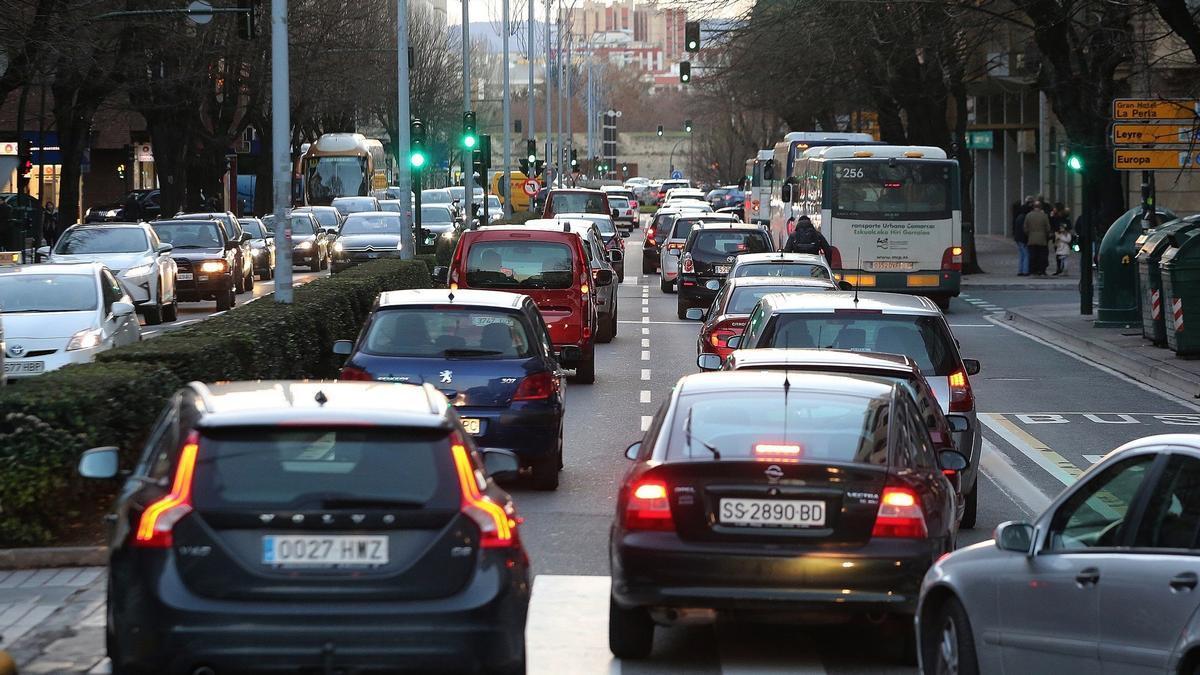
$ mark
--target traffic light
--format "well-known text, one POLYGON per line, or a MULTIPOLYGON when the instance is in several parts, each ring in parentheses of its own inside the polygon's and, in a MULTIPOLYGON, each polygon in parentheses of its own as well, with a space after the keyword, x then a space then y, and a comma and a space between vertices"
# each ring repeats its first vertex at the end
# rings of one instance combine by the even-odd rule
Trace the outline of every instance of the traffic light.
POLYGON ((545 168, 545 160, 535 160, 534 165, 534 176, 539 177, 543 175, 545 168))
POLYGON ((18 143, 18 175, 22 178, 29 178, 33 169, 32 152, 29 140, 20 140, 18 143))
POLYGON ((690 74, 691 66, 689 61, 682 61, 679 65, 680 81, 684 83, 690 82, 690 74))
MULTIPOLYGON (((490 169, 491 155, 491 136, 488 134, 481 134, 477 136, 478 144, 478 152, 481 158, 481 162, 485 170, 490 169)), ((481 176, 486 177, 486 174, 481 174, 481 176)))
POLYGON ((700 25, 698 21, 690 21, 685 23, 685 47, 687 52, 698 52, 700 47, 700 25))
POLYGON ((257 26, 257 15, 260 10, 261 0, 238 0, 237 7, 239 11, 237 15, 238 37, 244 40, 248 40, 256 38, 259 34, 257 26))
POLYGON ((419 119, 413 118, 410 123, 410 164, 413 169, 419 171, 425 167, 428 159, 425 145, 426 139, 426 132, 424 123, 419 119))
POLYGON ((577 171, 579 166, 577 155, 577 151, 574 149, 570 149, 570 165, 572 170, 577 171))
POLYGON ((532 165, 536 161, 537 151, 537 142, 533 139, 529 139, 527 142, 527 160, 532 165))
POLYGON ((662 137, 664 134, 664 127, 661 123, 657 127, 657 136, 662 137))
POLYGON ((684 121, 684 128, 685 132, 690 133, 694 130, 691 118, 684 121))
POLYGON ((481 178, 486 177, 486 167, 484 166, 482 153, 479 149, 472 152, 472 172, 480 176, 481 178))
POLYGON ((461 145, 464 149, 473 150, 476 146, 478 142, 476 122, 476 114, 472 111, 467 111, 463 113, 463 130, 461 140, 461 145))
POLYGON ((1076 152, 1070 152, 1067 157, 1066 162, 1067 168, 1071 171, 1077 173, 1081 173, 1084 167, 1083 160, 1080 154, 1076 152))

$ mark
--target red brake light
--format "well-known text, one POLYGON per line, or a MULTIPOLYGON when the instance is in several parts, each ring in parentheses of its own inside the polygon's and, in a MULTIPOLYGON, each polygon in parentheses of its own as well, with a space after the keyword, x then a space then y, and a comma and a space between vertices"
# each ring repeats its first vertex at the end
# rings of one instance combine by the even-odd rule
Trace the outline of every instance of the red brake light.
POLYGON ((972 389, 965 371, 960 369, 951 374, 948 378, 950 397, 949 412, 970 412, 974 407, 974 399, 972 389))
POLYGON ((802 449, 800 445, 796 444, 778 444, 760 443, 753 446, 754 455, 768 455, 797 456, 802 453, 802 449))
POLYGON ((916 493, 908 487, 886 486, 883 491, 871 537, 892 538, 925 538, 928 534, 924 517, 916 493))
POLYGON ((947 271, 961 271, 962 265, 962 258, 963 248, 956 246, 945 248, 942 258, 941 265, 941 269, 947 271))
POLYGON ((354 366, 348 365, 343 367, 339 374, 338 379, 344 381, 370 381, 374 380, 373 376, 365 370, 354 366))
POLYGON ((133 543, 134 547, 151 548, 170 548, 173 542, 172 529, 177 522, 192 511, 191 500, 192 482, 198 449, 199 434, 193 430, 189 435, 181 451, 171 490, 166 496, 147 506, 140 519, 133 543))
POLYGON ((513 401, 526 400, 542 400, 550 398, 559 388, 559 379, 549 372, 540 372, 525 377, 518 387, 513 397, 513 401))
POLYGON ((626 529, 636 530, 674 531, 674 525, 669 503, 667 487, 664 482, 656 480, 640 480, 630 488, 628 501, 626 505, 624 523, 626 529))
POLYGON ((827 259, 832 269, 842 269, 842 260, 839 248, 831 246, 830 251, 829 249, 827 259))
POLYGON ((455 433, 450 436, 452 454, 462 493, 461 511, 479 526, 481 533, 480 548, 502 548, 517 546, 517 521, 502 507, 481 492, 482 478, 476 474, 460 437, 455 433))

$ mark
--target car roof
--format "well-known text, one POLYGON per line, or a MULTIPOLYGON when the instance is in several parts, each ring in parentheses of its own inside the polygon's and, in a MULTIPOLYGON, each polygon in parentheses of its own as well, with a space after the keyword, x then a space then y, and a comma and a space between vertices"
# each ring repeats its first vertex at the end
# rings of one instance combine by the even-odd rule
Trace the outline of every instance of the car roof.
POLYGON ((827 349, 765 348, 757 349, 733 350, 728 364, 733 368, 746 367, 769 367, 777 365, 783 370, 788 366, 834 366, 842 368, 857 368, 894 371, 898 374, 920 373, 920 366, 908 356, 898 354, 861 352, 847 350, 827 349))
POLYGON ((611 222, 612 220, 611 216, 606 214, 584 213, 555 213, 553 220, 564 220, 573 219, 584 220, 592 222, 605 220, 611 222))
POLYGON ((370 196, 356 195, 351 196, 343 196, 335 197, 332 201, 336 202, 337 201, 370 200, 379 201, 376 197, 370 196))
POLYGON ((447 411, 450 407, 444 396, 430 385, 415 385, 377 382, 361 383, 318 381, 249 381, 215 384, 192 383, 188 386, 195 392, 203 405, 204 414, 199 423, 200 428, 289 424, 306 424, 406 426, 433 428, 448 428, 451 424, 447 411))
POLYGON ((0 275, 11 276, 56 274, 57 275, 81 275, 96 274, 100 268, 106 267, 103 263, 95 262, 46 262, 48 263, 0 266, 0 275))
POLYGON ((385 211, 356 211, 358 212, 353 212, 346 215, 347 219, 357 216, 361 217, 364 216, 386 216, 399 218, 403 215, 399 212, 385 211))
POLYGON ((700 373, 687 375, 678 381, 676 388, 680 395, 716 393, 730 393, 740 391, 778 389, 782 401, 784 380, 788 382, 790 391, 823 391, 831 393, 873 397, 888 395, 894 387, 892 383, 873 377, 854 374, 830 373, 785 373, 785 371, 765 370, 759 371, 741 370, 700 373))
POLYGON ((552 188, 551 193, 575 193, 598 194, 604 194, 604 192, 598 189, 580 188, 552 188))
POLYGON ((449 304, 477 307, 483 307, 509 309, 520 309, 527 296, 522 294, 500 291, 465 289, 449 291, 445 289, 411 289, 382 292, 379 297, 379 309, 410 305, 449 304))
POLYGON ((466 232, 463 235, 469 235, 473 233, 490 234, 508 234, 512 235, 533 232, 544 233, 543 239, 560 239, 564 237, 579 237, 572 231, 565 231, 561 222, 555 220, 553 225, 546 225, 530 224, 534 222, 529 220, 526 224, 516 225, 509 224, 482 226, 466 232))
MULTIPOLYGON (((191 223, 194 224, 204 224, 220 226, 220 222, 213 218, 185 217, 177 217, 167 219, 162 219, 151 221, 146 224, 152 227, 162 224, 178 225, 191 223)), ((268 214, 263 217, 273 217, 273 214, 268 214)))
POLYGON ((734 277, 726 279, 725 284, 733 288, 767 286, 798 286, 832 288, 837 288, 837 284, 830 279, 807 277, 782 277, 760 276, 748 276, 744 277, 734 277))
POLYGON ((740 265, 748 263, 767 262, 777 262, 801 264, 811 264, 829 267, 828 263, 824 257, 815 254, 795 253, 777 251, 771 252, 742 254, 737 257, 736 264, 740 265))
POLYGON ((727 220, 719 218, 714 221, 710 215, 709 217, 700 218, 701 222, 693 228, 692 232, 707 230, 738 231, 761 232, 766 233, 761 226, 731 219, 727 220))
POLYGON ((336 207, 325 205, 308 205, 296 207, 291 211, 314 212, 320 210, 332 210, 337 211, 336 207))
POLYGON ((104 223, 78 223, 71 225, 69 229, 125 229, 132 228, 143 229, 150 226, 145 222, 106 222, 104 223))
POLYGON ((899 293, 838 291, 826 293, 789 294, 779 293, 765 295, 761 300, 764 306, 777 313, 790 312, 825 312, 837 310, 879 311, 885 314, 921 315, 941 316, 941 312, 933 302, 925 297, 899 293))

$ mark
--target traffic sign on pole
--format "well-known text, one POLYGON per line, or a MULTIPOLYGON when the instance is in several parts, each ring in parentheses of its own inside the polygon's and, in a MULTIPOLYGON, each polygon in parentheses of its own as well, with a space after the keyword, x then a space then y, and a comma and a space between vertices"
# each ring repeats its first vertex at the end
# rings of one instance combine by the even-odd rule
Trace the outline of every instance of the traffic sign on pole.
POLYGON ((531 179, 527 179, 522 184, 522 191, 528 196, 532 197, 536 194, 540 187, 538 181, 531 179))
POLYGON ((1192 99, 1167 100, 1163 99, 1114 99, 1112 119, 1117 120, 1142 120, 1146 121, 1159 120, 1188 120, 1200 117, 1200 100, 1192 99))
POLYGON ((1200 151, 1195 150, 1161 149, 1141 149, 1119 148, 1114 150, 1113 159, 1113 169, 1121 170, 1200 170, 1200 151))
POLYGON ((1175 124, 1157 124, 1115 123, 1112 128, 1112 138, 1114 145, 1191 145, 1200 141, 1200 128, 1192 126, 1175 124))

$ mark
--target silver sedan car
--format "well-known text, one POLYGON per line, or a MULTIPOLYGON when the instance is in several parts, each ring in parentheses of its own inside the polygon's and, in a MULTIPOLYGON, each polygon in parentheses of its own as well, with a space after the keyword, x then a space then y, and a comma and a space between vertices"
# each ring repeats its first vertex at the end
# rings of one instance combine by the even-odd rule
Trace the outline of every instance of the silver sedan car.
POLYGON ((1157 435, 1133 441, 1113 451, 1070 486, 1033 523, 1007 522, 997 527, 994 540, 980 543, 946 556, 929 570, 923 582, 916 624, 923 673, 1049 673, 1192 674, 1200 671, 1200 543, 1200 434, 1157 435))

